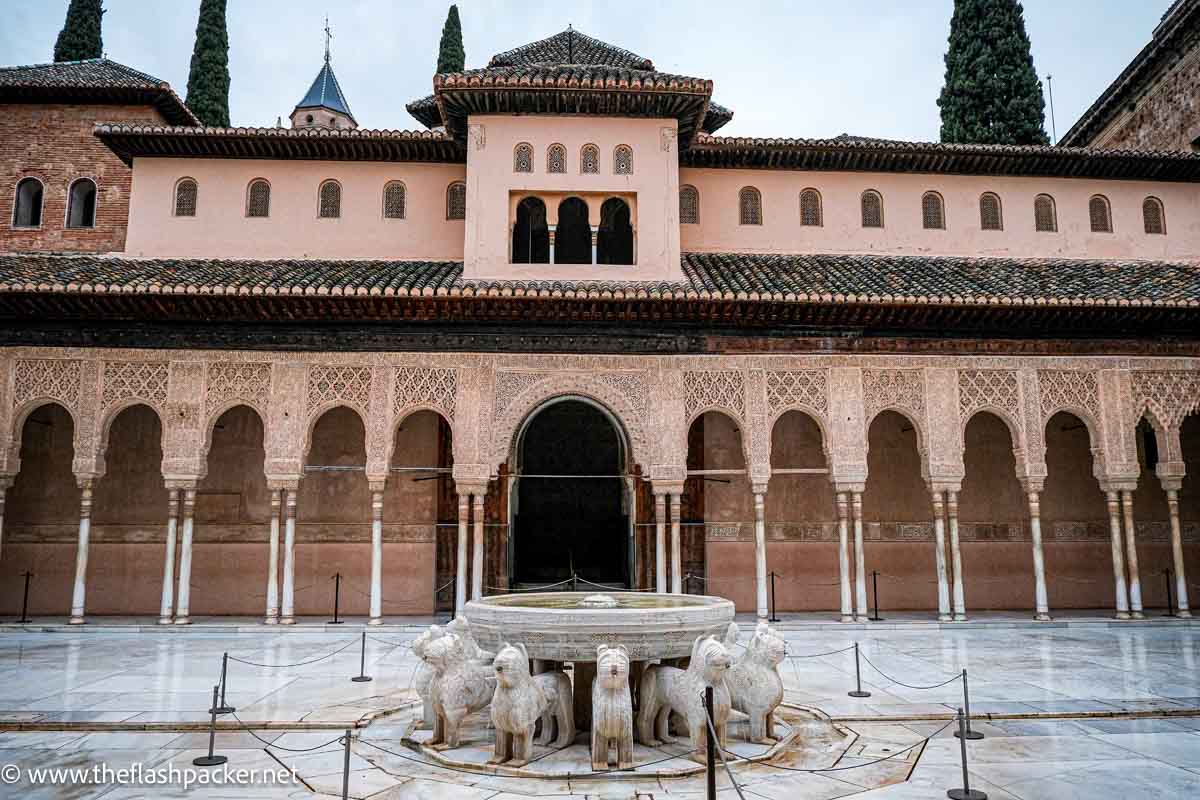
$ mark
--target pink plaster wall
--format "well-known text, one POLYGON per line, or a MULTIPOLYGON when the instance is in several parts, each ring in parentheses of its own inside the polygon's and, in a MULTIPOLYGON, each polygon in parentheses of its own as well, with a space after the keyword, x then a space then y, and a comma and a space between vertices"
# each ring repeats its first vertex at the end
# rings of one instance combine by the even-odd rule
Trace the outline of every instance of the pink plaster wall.
MULTIPOLYGON (((468 226, 466 230, 464 276, 470 278, 571 279, 580 280, 679 280, 678 160, 675 120, 618 118, 481 115, 469 119, 467 186, 468 226), (525 192, 596 193, 603 196, 636 194, 633 223, 636 238, 637 266, 611 265, 510 265, 510 199, 525 192), (566 174, 547 174, 546 151, 554 143, 565 145, 567 153, 566 174), (514 147, 523 141, 533 146, 533 173, 513 172, 514 147), (633 149, 632 175, 613 175, 613 151, 621 143, 633 149), (590 142, 600 150, 599 174, 580 174, 580 149, 590 142)), ((599 203, 592 210, 591 224, 599 225, 599 203)))
POLYGON ((434 259, 457 260, 462 259, 464 220, 446 220, 446 188, 466 175, 462 164, 379 163, 177 158, 140 158, 135 161, 126 252, 132 256, 217 258, 434 259), (173 195, 176 182, 187 175, 199 183, 196 217, 173 217, 173 195), (246 218, 246 191, 251 180, 265 177, 271 184, 270 212, 267 218, 246 218), (331 177, 342 184, 341 218, 318 219, 318 186, 331 177), (406 185, 406 218, 384 219, 382 206, 383 186, 396 179, 406 185))
POLYGON ((1200 259, 1200 188, 1194 184, 1052 178, 1024 178, 913 174, 697 169, 679 169, 679 183, 696 186, 700 196, 699 224, 679 225, 683 251, 718 252, 827 252, 988 256, 1089 258, 1200 259), (754 186, 762 193, 763 225, 739 225, 738 193, 743 186, 754 186), (944 198, 946 229, 926 231, 922 226, 921 197, 928 189, 938 191, 944 198), (998 194, 1002 200, 1003 231, 981 231, 978 198, 984 190, 998 194), (1058 233, 1035 232, 1033 200, 1040 193, 1050 194, 1057 203, 1058 233), (816 188, 822 196, 823 226, 817 227, 799 225, 799 194, 806 188, 816 188), (1105 194, 1112 210, 1113 233, 1091 233, 1087 203, 1093 194, 1105 194), (860 198, 864 190, 874 189, 883 196, 884 228, 862 228, 860 198), (1164 203, 1167 235, 1145 235, 1141 203, 1150 194, 1164 203))

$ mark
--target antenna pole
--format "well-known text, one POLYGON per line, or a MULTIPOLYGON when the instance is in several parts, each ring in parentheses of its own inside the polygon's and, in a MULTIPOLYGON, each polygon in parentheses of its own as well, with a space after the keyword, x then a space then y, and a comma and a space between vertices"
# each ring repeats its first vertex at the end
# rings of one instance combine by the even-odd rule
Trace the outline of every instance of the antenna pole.
POLYGON ((1055 116, 1052 83, 1052 75, 1048 73, 1047 76, 1047 83, 1050 107, 1051 114, 1052 134, 1052 144, 1057 144, 1057 138, 1055 116))

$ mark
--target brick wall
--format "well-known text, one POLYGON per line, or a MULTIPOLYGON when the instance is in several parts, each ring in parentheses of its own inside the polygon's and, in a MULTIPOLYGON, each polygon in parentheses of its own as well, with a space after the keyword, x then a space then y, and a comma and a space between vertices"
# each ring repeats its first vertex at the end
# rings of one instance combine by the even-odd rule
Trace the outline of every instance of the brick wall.
POLYGON ((75 251, 100 252, 124 250, 132 172, 106 147, 91 134, 96 121, 133 123, 142 122, 164 124, 164 118, 151 106, 32 104, 0 104, 0 251, 75 251), (65 222, 68 186, 78 177, 89 177, 97 183, 96 226, 90 229, 66 229, 65 222), (12 224, 16 183, 25 176, 37 177, 45 184, 41 225, 33 229, 15 229, 12 224))
POLYGON ((1096 147, 1111 148, 1192 151, 1192 143, 1200 134, 1200 42, 1184 56, 1156 77, 1146 93, 1138 99, 1132 110, 1124 110, 1089 144, 1096 147))

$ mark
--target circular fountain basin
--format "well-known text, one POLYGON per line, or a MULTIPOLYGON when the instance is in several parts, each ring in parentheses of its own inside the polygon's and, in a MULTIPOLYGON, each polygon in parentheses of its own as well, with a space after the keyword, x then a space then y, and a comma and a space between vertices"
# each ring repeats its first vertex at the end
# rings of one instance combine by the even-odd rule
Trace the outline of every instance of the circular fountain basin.
POLYGON ((694 641, 698 636, 712 635, 723 638, 735 615, 732 601, 711 596, 630 592, 549 592, 490 596, 466 603, 465 612, 472 633, 482 648, 497 652, 505 642, 523 644, 532 659, 579 662, 595 661, 598 645, 624 645, 632 661, 690 656, 694 641))

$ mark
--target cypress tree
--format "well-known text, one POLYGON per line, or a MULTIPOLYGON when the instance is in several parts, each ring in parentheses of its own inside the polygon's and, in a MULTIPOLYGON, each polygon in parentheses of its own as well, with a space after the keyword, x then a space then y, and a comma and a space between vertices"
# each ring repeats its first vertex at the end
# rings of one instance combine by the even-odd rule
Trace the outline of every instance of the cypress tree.
POLYGON ((1034 67, 1030 42, 1025 28, 1022 4, 1016 0, 955 0, 945 61, 945 83, 938 101, 941 112, 941 141, 949 143, 978 143, 1024 145, 1048 144, 1044 128, 1044 100, 1041 85, 1034 67))
POLYGON ((226 22, 226 0, 201 0, 193 54, 191 59, 186 101, 187 105, 205 126, 226 126, 230 125, 229 106, 230 76, 228 66, 228 52, 229 46, 226 22))
POLYGON ((452 4, 449 9, 440 40, 436 73, 451 73, 462 72, 465 67, 465 51, 463 46, 461 25, 457 5, 452 4))
POLYGON ((74 61, 103 57, 102 29, 102 0, 70 0, 64 25, 57 38, 54 50, 54 62, 74 61))

